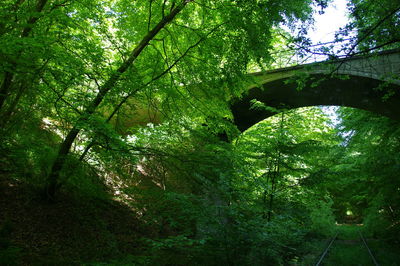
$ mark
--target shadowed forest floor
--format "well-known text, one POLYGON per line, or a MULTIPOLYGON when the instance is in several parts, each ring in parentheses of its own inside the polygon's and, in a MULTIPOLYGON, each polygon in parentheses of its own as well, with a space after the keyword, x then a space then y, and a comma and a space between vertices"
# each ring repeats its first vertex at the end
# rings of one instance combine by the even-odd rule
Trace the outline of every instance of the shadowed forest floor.
POLYGON ((17 264, 28 265, 51 265, 55 264, 70 265, 80 264, 82 262, 111 261, 130 254, 142 253, 140 239, 144 235, 151 235, 151 231, 143 227, 129 208, 116 201, 97 201, 85 198, 72 197, 65 194, 60 194, 55 203, 49 203, 44 201, 33 191, 23 184, 16 181, 2 179, 0 183, 0 234, 0 256, 3 260, 0 264, 13 265, 17 264))
MULTIPOLYGON (((92 199, 61 193, 55 202, 51 203, 45 201, 40 198, 40 193, 27 185, 15 180, 4 178, 0 181, 0 211, 0 251, 1 265, 128 265, 133 261, 141 262, 141 257, 145 261, 146 245, 142 237, 149 237, 157 235, 155 229, 145 225, 135 216, 135 212, 125 205, 117 201, 92 199), (126 264, 121 264, 125 260, 130 262, 126 264)), ((322 265, 373 265, 372 261, 358 234, 362 227, 358 226, 344 225, 337 227, 339 234, 337 238, 322 265)), ((367 238, 368 243, 380 265, 400 265, 400 257, 394 247, 373 238, 367 238)), ((315 263, 328 240, 317 240, 313 243, 306 243, 313 252, 308 255, 298 263, 292 265, 309 265, 315 263)))

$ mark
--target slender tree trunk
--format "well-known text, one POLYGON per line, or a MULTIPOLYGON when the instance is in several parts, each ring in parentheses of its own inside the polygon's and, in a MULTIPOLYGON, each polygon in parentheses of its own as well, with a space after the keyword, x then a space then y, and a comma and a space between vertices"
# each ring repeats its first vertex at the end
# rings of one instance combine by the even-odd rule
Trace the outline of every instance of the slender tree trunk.
MULTIPOLYGON (((28 24, 23 30, 21 36, 22 38, 27 37, 33 28, 33 26, 37 21, 40 17, 41 16, 35 15, 31 17, 28 20, 27 24, 28 24)), ((48 0, 38 0, 35 10, 36 13, 40 13, 42 12, 45 5, 47 4, 48 0)))
POLYGON ((278 177, 280 172, 281 154, 281 141, 283 128, 284 120, 284 112, 281 113, 280 132, 278 138, 277 149, 277 153, 276 164, 273 175, 272 174, 271 187, 271 192, 269 200, 269 210, 268 214, 267 221, 270 222, 272 217, 272 212, 274 199, 274 195, 276 190, 277 180, 278 177))
POLYGON ((12 83, 13 75, 11 72, 6 71, 4 74, 4 76, 0 89, 0 110, 1 110, 9 93, 10 88, 12 83))
MULTIPOLYGON (((157 25, 150 31, 146 35, 136 47, 132 51, 129 57, 104 84, 100 89, 96 97, 89 105, 78 121, 78 123, 83 122, 91 115, 92 115, 103 100, 107 93, 112 89, 113 89, 123 73, 125 73, 128 69, 134 63, 136 59, 147 46, 150 42, 168 23, 172 21, 175 17, 190 1, 188 0, 184 0, 181 4, 175 7, 168 15, 163 17, 157 25)), ((74 141, 79 133, 80 129, 75 126, 70 131, 60 146, 59 151, 53 163, 47 179, 47 184, 45 189, 48 200, 53 200, 58 187, 60 186, 59 181, 60 171, 62 170, 71 147, 74 141)))
POLYGON ((24 92, 26 87, 25 86, 24 84, 21 84, 19 87, 18 93, 17 94, 10 104, 8 104, 8 107, 2 115, 1 113, 0 126, 1 127, 5 127, 10 120, 10 119, 13 114, 14 113, 18 103, 24 92))
MULTIPOLYGON (((207 38, 206 37, 223 25, 224 24, 220 24, 220 25, 216 27, 212 30, 205 36, 204 36, 194 44, 188 47, 187 49, 179 58, 160 74, 155 77, 140 88, 138 88, 124 97, 114 109, 114 110, 109 116, 106 121, 108 123, 114 116, 127 100, 130 98, 142 88, 146 87, 153 82, 159 79, 169 72, 177 63, 188 54, 190 50, 194 48, 207 38)), ((92 140, 85 149, 78 160, 83 161, 85 157, 92 147, 96 144, 94 140, 92 140)), ((225 132, 223 140, 222 138, 220 139, 226 142, 228 138, 225 132)))
POLYGON ((268 212, 267 221, 270 222, 272 217, 272 212, 274 197, 275 192, 276 176, 276 172, 274 172, 272 178, 271 183, 271 191, 269 199, 269 208, 268 212))
POLYGON ((60 173, 65 163, 67 156, 72 145, 80 130, 75 127, 70 130, 68 134, 62 143, 59 149, 58 155, 53 163, 50 173, 47 179, 47 182, 45 190, 47 198, 50 200, 54 199, 55 194, 59 186, 58 181, 60 173))
MULTIPOLYGON (((268 217, 269 209, 267 206, 268 204, 268 198, 269 192, 268 188, 265 188, 263 194, 263 212, 262 216, 265 220, 268 217)), ((266 182, 267 186, 269 184, 272 173, 272 170, 270 170, 274 167, 273 162, 270 161, 272 160, 267 160, 267 167, 268 171, 266 175, 266 182)), ((267 154, 264 155, 267 156, 267 154)))
MULTIPOLYGON (((2 110, 6 100, 9 95, 12 88, 12 80, 14 79, 14 75, 16 75, 11 71, 5 71, 4 73, 4 77, 0 90, 0 110, 2 110)), ((32 30, 34 25, 40 17, 36 14, 35 15, 30 17, 27 22, 27 25, 23 28, 21 33, 20 36, 22 38, 26 38, 32 30)), ((47 4, 48 0, 38 0, 35 10, 34 9, 35 13, 40 13, 42 12, 45 5, 47 4)), ((19 1, 16 3, 16 7, 17 7, 24 1, 19 1)), ((16 64, 12 64, 11 68, 14 69, 16 68, 16 64)))

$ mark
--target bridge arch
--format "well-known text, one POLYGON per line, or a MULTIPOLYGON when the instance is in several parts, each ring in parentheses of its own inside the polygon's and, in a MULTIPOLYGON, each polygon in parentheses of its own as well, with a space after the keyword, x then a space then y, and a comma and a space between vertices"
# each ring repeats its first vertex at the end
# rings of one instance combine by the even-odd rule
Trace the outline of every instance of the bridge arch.
POLYGON ((257 85, 252 85, 242 98, 232 102, 231 108, 235 123, 240 131, 244 131, 255 124, 277 113, 268 110, 251 108, 251 101, 255 100, 265 103, 265 105, 279 109, 282 108, 289 109, 309 106, 328 105, 346 106, 374 112, 400 121, 400 79, 400 49, 372 55, 298 66, 253 74, 257 85), (305 78, 300 91, 298 84, 293 81, 305 78))

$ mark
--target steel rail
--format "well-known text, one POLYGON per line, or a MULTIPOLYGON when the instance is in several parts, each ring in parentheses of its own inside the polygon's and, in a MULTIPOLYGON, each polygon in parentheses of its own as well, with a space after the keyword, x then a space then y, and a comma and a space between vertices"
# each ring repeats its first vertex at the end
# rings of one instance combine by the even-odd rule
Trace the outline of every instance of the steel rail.
POLYGON ((333 237, 328 246, 322 254, 320 258, 316 264, 315 265, 315 266, 319 266, 327 254, 331 246, 336 239, 338 235, 338 231, 334 237, 333 237))
POLYGON ((375 265, 375 266, 379 266, 379 265, 371 251, 367 244, 367 243, 361 232, 359 230, 359 234, 364 244, 368 251, 368 252, 372 259, 375 265))

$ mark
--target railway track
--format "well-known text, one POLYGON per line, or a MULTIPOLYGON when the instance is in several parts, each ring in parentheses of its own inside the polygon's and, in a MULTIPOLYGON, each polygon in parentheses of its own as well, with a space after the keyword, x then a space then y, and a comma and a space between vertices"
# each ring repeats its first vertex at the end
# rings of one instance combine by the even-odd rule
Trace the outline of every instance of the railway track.
MULTIPOLYGON (((337 240, 338 236, 339 233, 336 233, 335 236, 330 239, 329 242, 328 246, 325 249, 319 258, 315 266, 318 266, 323 265, 324 260, 326 259, 329 252, 329 251, 334 244, 335 241, 337 240)), ((360 231, 359 232, 360 240, 363 242, 364 246, 367 250, 369 255, 370 255, 372 261, 375 266, 379 266, 379 265, 377 261, 369 247, 364 237, 360 231)))

